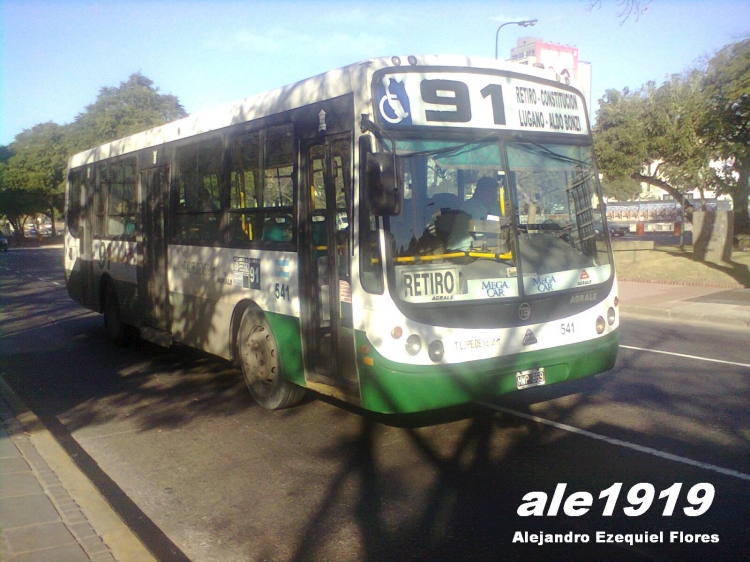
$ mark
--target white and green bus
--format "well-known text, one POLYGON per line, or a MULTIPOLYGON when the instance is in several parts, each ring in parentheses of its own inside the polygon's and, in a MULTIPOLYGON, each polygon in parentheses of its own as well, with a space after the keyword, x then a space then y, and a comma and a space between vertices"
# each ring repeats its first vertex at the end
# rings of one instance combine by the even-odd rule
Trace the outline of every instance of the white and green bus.
POLYGON ((381 413, 409 413, 485 400, 503 394, 588 376, 613 368, 620 340, 617 287, 585 103, 580 92, 537 69, 490 60, 445 56, 370 59, 73 155, 69 160, 64 261, 68 292, 75 301, 102 314, 109 338, 121 345, 130 333, 163 345, 183 344, 239 363, 252 396, 266 409, 284 408, 299 402, 306 388, 381 413), (478 185, 488 184, 492 195, 485 212, 477 214, 478 185))

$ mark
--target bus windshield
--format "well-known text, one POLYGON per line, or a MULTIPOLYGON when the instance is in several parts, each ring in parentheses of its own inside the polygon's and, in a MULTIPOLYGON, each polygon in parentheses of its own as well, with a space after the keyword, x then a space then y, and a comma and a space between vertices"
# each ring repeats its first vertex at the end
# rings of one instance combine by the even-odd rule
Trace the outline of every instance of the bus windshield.
POLYGON ((612 274, 609 252, 602 226, 598 183, 595 178, 591 146, 522 142, 503 142, 492 136, 475 142, 397 141, 395 145, 404 195, 402 213, 388 220, 392 250, 391 268, 398 298, 407 302, 422 303, 446 300, 473 300, 517 297, 566 290, 606 282, 612 274))

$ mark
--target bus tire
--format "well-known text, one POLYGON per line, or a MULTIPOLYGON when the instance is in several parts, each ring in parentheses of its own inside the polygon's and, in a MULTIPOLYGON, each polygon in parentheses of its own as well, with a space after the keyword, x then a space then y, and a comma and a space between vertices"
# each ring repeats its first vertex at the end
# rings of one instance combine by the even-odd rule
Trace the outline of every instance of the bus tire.
POLYGON ((273 410, 291 407, 299 403, 303 398, 305 389, 284 379, 282 375, 277 343, 264 314, 256 308, 251 306, 245 310, 240 323, 237 341, 237 351, 245 381, 252 396, 264 409, 273 410))
POLYGON ((116 291, 113 283, 109 281, 105 290, 103 310, 105 329, 109 340, 116 346, 121 347, 125 345, 127 337, 127 327, 122 318, 116 291))

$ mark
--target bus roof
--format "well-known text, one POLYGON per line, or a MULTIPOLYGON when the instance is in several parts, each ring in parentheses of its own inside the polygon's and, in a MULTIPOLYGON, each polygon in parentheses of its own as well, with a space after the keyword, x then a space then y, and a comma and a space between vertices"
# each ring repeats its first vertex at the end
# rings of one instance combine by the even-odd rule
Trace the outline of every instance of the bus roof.
POLYGON ((375 58, 359 62, 314 76, 295 83, 237 101, 224 104, 157 127, 116 140, 71 156, 68 163, 69 169, 167 143, 304 106, 312 103, 345 95, 359 89, 369 98, 369 78, 375 70, 408 65, 430 67, 480 68, 518 73, 534 78, 554 81, 554 74, 546 70, 488 58, 453 55, 425 55, 421 56, 399 56, 375 58))

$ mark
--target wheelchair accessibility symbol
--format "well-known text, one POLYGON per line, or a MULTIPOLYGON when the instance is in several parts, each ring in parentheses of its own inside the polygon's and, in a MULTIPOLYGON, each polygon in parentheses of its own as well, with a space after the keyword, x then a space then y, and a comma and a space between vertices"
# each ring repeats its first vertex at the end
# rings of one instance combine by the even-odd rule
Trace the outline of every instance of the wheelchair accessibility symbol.
POLYGON ((382 81, 378 86, 379 106, 380 114, 385 121, 391 124, 411 125, 410 102, 403 82, 390 77, 384 77, 382 81))

